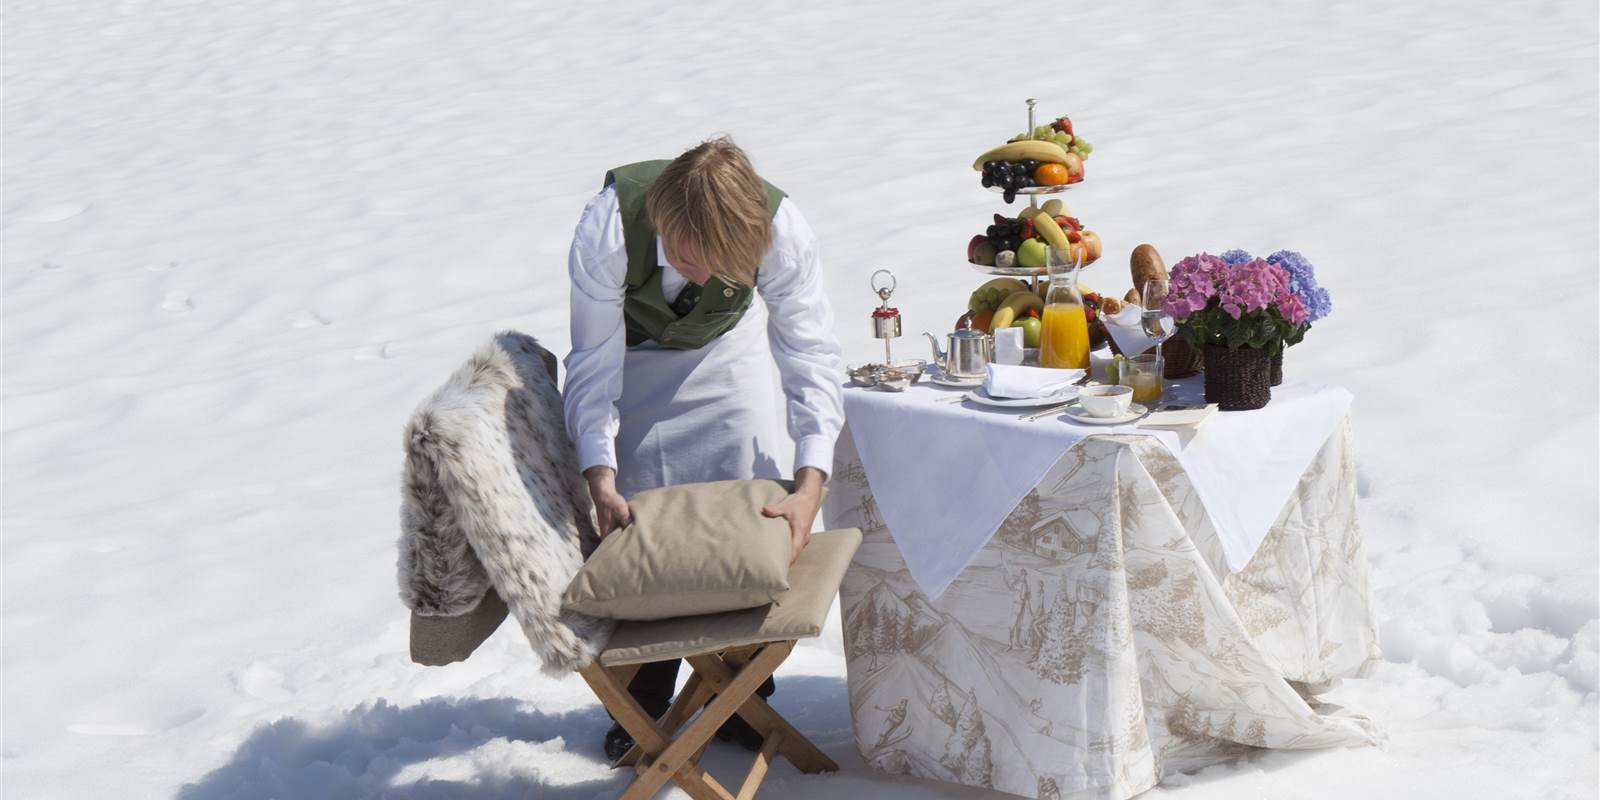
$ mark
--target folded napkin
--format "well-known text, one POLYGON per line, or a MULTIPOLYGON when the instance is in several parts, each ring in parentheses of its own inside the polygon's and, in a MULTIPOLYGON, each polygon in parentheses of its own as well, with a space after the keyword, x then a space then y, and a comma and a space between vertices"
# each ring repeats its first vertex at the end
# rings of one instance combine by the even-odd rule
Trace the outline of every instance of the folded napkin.
POLYGON ((1051 369, 988 363, 984 386, 985 391, 989 396, 999 398, 1035 398, 1052 396, 1069 388, 1085 374, 1083 369, 1051 369))
POLYGON ((1121 352, 1128 356, 1138 355, 1155 346, 1156 342, 1144 333, 1141 323, 1142 307, 1129 303, 1118 313, 1104 318, 1105 327, 1121 352))

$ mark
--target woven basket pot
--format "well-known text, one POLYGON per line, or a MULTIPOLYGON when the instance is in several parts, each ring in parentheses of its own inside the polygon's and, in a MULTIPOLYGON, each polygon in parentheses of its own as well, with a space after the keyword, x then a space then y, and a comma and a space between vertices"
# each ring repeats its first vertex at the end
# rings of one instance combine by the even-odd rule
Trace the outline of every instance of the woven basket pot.
POLYGON ((1162 349, 1164 364, 1164 377, 1168 379, 1178 379, 1188 377, 1201 372, 1203 365, 1203 355, 1181 336, 1174 336, 1166 341, 1162 349))
POLYGON ((1267 405, 1271 398, 1270 357, 1266 350, 1247 348, 1232 350, 1219 346, 1207 346, 1204 352, 1205 398, 1208 403, 1216 403, 1221 410, 1228 411, 1257 409, 1267 405))
POLYGON ((1281 385, 1283 378, 1283 350, 1279 349, 1270 359, 1270 386, 1276 386, 1281 385))

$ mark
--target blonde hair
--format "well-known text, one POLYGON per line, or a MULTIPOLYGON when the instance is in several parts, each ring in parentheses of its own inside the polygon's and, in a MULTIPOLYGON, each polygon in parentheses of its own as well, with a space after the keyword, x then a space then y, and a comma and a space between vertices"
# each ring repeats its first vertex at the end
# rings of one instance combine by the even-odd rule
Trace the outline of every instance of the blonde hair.
POLYGON ((646 194, 646 212, 656 232, 666 240, 695 250, 693 256, 703 259, 702 266, 731 285, 754 286, 758 269, 771 243, 771 221, 765 185, 742 150, 725 136, 705 141, 674 159, 651 185, 646 194))

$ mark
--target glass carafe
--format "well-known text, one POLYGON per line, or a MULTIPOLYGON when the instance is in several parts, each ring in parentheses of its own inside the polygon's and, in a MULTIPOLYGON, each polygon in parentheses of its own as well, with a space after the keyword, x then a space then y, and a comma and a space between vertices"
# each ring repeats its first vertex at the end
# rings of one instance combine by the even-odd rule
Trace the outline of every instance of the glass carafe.
POLYGON ((1044 368, 1073 369, 1088 369, 1090 347, 1088 327, 1083 298, 1077 283, 1080 260, 1072 258, 1068 251, 1049 248, 1047 259, 1051 283, 1045 301, 1040 339, 1039 365, 1044 368))

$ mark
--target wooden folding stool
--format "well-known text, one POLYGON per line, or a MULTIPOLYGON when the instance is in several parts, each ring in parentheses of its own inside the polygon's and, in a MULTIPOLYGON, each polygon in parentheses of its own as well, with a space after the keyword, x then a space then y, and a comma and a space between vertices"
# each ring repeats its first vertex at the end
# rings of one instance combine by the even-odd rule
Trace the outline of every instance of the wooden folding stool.
POLYGON ((780 753, 804 773, 837 771, 837 765, 754 693, 788 656, 798 639, 818 636, 838 587, 862 536, 857 529, 849 529, 816 534, 789 570, 789 588, 770 606, 740 611, 620 625, 598 660, 579 671, 610 714, 637 742, 614 766, 633 768, 638 775, 620 796, 625 800, 645 800, 671 780, 696 800, 748 800, 755 797, 774 757, 780 753), (698 760, 721 725, 736 713, 764 737, 763 743, 737 792, 731 792, 698 766, 698 760), (654 719, 627 693, 626 686, 642 664, 676 658, 686 659, 694 671, 673 703, 659 719, 654 719))

